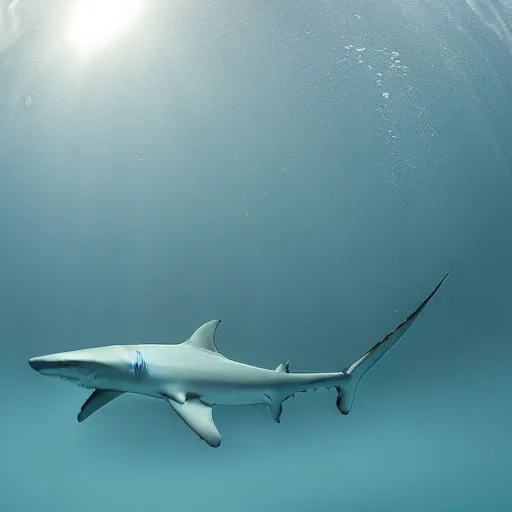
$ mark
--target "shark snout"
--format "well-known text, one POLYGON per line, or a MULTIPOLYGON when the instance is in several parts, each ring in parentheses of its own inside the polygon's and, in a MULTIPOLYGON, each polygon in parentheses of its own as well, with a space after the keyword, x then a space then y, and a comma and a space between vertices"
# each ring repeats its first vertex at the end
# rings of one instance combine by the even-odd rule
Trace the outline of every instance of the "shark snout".
POLYGON ((31 368, 37 371, 38 371, 42 370, 45 366, 45 361, 44 357, 34 357, 29 359, 29 364, 31 368))
POLYGON ((56 353, 30 358, 28 362, 32 369, 45 376, 56 377, 87 387, 115 380, 121 380, 130 374, 130 367, 123 352, 115 347, 101 347, 56 353))
POLYGON ((53 356, 42 356, 40 357, 36 357, 29 359, 29 364, 31 368, 39 372, 75 367, 78 365, 78 361, 61 360, 53 356))

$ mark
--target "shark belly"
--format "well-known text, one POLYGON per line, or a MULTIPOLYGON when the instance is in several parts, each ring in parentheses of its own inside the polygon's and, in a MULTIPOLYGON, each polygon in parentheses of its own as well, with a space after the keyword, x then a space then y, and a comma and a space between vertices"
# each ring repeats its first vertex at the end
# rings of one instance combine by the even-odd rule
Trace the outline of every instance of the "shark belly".
POLYGON ((268 404, 270 401, 269 394, 259 389, 243 388, 233 389, 227 386, 222 388, 204 390, 205 392, 199 394, 201 400, 209 405, 239 406, 246 405, 268 404))

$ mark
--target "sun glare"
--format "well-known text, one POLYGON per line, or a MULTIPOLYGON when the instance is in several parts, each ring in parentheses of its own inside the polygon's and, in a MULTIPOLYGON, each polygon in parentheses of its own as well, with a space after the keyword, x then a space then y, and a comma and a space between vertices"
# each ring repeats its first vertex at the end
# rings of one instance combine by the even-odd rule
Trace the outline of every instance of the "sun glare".
POLYGON ((77 0, 68 25, 68 40, 81 52, 87 55, 92 54, 112 41, 130 30, 141 14, 144 6, 144 0, 77 0))

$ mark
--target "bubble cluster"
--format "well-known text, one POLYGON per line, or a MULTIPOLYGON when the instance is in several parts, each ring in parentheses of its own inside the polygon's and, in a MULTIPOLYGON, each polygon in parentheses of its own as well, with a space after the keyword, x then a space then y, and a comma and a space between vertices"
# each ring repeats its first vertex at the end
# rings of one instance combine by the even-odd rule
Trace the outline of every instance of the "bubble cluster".
POLYGON ((389 153, 392 172, 392 182, 396 182, 399 174, 401 165, 399 151, 399 136, 401 102, 406 99, 417 109, 421 109, 414 101, 409 98, 410 89, 407 79, 408 67, 404 62, 400 52, 386 48, 375 48, 362 44, 348 44, 344 45, 345 54, 343 61, 352 62, 361 67, 375 87, 377 109, 385 123, 386 129, 386 146, 389 153))

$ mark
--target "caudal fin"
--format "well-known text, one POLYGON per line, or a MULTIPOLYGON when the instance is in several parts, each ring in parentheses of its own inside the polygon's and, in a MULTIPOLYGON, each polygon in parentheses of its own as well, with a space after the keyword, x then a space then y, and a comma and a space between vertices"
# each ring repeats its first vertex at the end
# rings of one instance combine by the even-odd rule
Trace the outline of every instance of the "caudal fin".
POLYGON ((376 364, 383 355, 403 336, 416 320, 423 309, 439 289, 449 273, 449 271, 431 293, 409 317, 370 349, 344 370, 343 374, 347 377, 342 386, 337 387, 338 395, 336 403, 339 410, 342 414, 347 415, 351 410, 358 384, 361 379, 372 366, 376 364))

